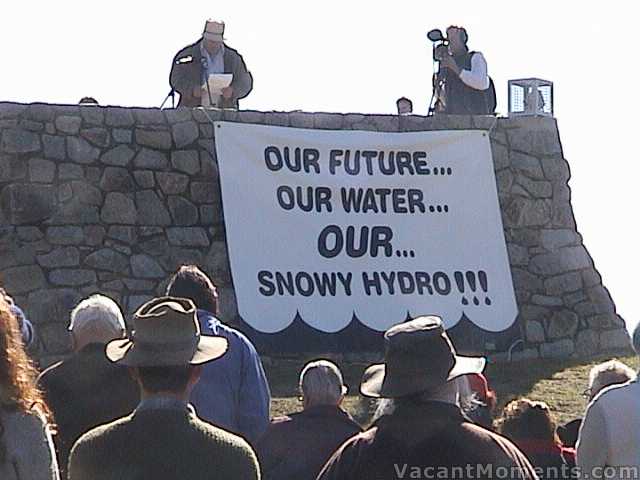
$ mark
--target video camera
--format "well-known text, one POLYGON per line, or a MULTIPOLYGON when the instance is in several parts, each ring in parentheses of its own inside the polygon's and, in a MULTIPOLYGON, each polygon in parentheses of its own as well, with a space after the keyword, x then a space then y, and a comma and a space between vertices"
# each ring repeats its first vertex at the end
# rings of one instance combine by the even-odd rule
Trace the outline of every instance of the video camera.
POLYGON ((427 32, 427 37, 433 44, 433 59, 437 62, 441 60, 447 54, 448 40, 443 34, 440 29, 434 29, 427 32))

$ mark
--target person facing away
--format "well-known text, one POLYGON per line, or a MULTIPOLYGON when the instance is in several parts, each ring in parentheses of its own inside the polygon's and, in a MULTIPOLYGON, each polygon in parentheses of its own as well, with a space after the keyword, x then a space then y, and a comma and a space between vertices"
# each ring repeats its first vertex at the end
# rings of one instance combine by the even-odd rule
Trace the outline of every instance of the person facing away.
POLYGON ((200 381, 192 392, 191 401, 199 415, 206 421, 242 436, 253 444, 267 428, 269 422, 270 392, 265 373, 259 356, 249 339, 237 330, 221 322, 216 316, 218 309, 218 296, 216 287, 208 276, 195 265, 186 265, 179 268, 170 279, 166 291, 167 295, 189 298, 194 302, 198 310, 198 318, 201 330, 209 334, 221 336, 229 341, 229 351, 222 359, 204 366, 200 381))
MULTIPOLYGON (((611 385, 598 392, 588 405, 579 433, 577 445, 577 464, 583 473, 592 475, 602 473, 604 467, 607 467, 607 478, 614 479, 628 478, 629 470, 640 471, 640 384, 637 377, 625 383, 611 385)), ((632 337, 632 345, 636 353, 640 353, 640 328, 636 325, 632 337)))
POLYGON ((547 403, 522 398, 508 402, 499 421, 500 432, 515 443, 537 469, 540 479, 566 479, 574 477, 575 457, 575 450, 564 446, 557 435, 555 422, 547 403))
POLYGON ((56 418, 58 434, 54 437, 63 474, 70 450, 75 441, 84 433, 101 424, 109 422, 131 412, 139 402, 139 392, 136 384, 131 378, 125 368, 109 362, 104 355, 105 344, 114 339, 123 338, 125 334, 125 322, 120 309, 116 302, 107 296, 96 294, 81 301, 71 312, 69 328, 73 349, 72 356, 47 368, 39 377, 39 383, 56 418))
POLYGON ((465 114, 486 115, 495 113, 496 102, 494 85, 487 72, 487 63, 482 53, 475 51, 470 52, 467 46, 468 36, 465 28, 454 26, 449 26, 446 31, 448 42, 448 55, 441 55, 440 62, 441 73, 444 85, 444 102, 440 113, 451 114, 465 114))
POLYGON ((130 480, 137 479, 172 480, 176 479, 203 480, 260 480, 259 469, 255 455, 250 446, 241 438, 201 420, 188 403, 189 394, 199 378, 203 364, 216 360, 225 354, 228 344, 225 338, 200 335, 195 306, 188 298, 160 297, 152 300, 140 307, 134 315, 134 328, 125 339, 112 340, 106 347, 106 355, 111 362, 127 366, 140 387, 141 401, 132 414, 96 428, 83 435, 72 448, 68 469, 68 480, 130 480))
POLYGON ((238 108, 238 101, 248 95, 252 89, 253 79, 241 55, 235 50, 226 45, 224 37, 225 24, 210 19, 206 21, 202 37, 194 43, 180 50, 174 57, 170 74, 170 82, 172 89, 180 93, 180 100, 178 106, 193 107, 201 106, 205 100, 204 95, 209 96, 207 104, 221 108, 238 108), (210 91, 206 86, 210 75, 223 73, 232 74, 232 79, 230 85, 223 88, 219 93, 210 91))
POLYGON ((303 405, 303 411, 274 419, 255 447, 262 470, 263 480, 314 480, 326 462, 333 453, 345 440, 362 431, 360 427, 341 406, 347 389, 344 384, 342 374, 335 364, 327 360, 317 360, 307 364, 300 373, 299 388, 303 405))
POLYGON ((413 103, 409 98, 405 97, 401 97, 396 100, 397 114, 400 115, 411 115, 413 112, 413 103))
MULTIPOLYGON (((610 385, 623 384, 636 378, 636 372, 624 363, 616 359, 612 359, 598 364, 592 367, 589 374, 588 386, 582 394, 590 402, 599 392, 610 385)), ((578 418, 558 427, 557 432, 560 438, 565 446, 574 447, 577 441, 579 429, 583 418, 578 418)))
POLYGON ((18 323, 4 297, 0 294, 0 480, 60 480, 51 429, 52 416, 36 384, 37 372, 25 351, 18 323))
POLYGON ((360 391, 367 397, 393 399, 393 406, 366 431, 351 438, 336 451, 318 476, 318 480, 376 480, 402 478, 506 478, 537 479, 535 472, 525 456, 507 439, 469 421, 460 410, 455 379, 462 375, 482 372, 485 362, 483 358, 458 356, 447 335, 439 316, 424 316, 392 327, 384 334, 385 350, 385 363, 370 366, 364 373, 360 391))

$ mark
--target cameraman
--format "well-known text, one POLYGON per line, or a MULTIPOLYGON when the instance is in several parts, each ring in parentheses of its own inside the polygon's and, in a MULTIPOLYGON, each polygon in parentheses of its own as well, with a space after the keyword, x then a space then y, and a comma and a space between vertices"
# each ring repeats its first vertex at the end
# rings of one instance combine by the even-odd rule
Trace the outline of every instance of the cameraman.
POLYGON ((464 114, 489 115, 495 112, 496 102, 494 85, 487 73, 487 65, 483 55, 479 52, 469 51, 467 46, 468 36, 465 28, 454 26, 449 26, 446 31, 448 43, 448 55, 443 55, 439 58, 441 67, 440 77, 444 87, 445 106, 440 111, 447 114, 464 114))

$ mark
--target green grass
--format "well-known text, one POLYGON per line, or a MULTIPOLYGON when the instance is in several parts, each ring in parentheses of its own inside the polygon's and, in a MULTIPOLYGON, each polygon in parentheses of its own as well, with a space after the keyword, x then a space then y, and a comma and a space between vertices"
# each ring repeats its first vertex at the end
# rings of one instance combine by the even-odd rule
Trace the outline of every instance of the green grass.
MULTIPOLYGON (((598 363, 614 357, 603 356, 590 359, 568 359, 530 360, 521 362, 489 364, 485 372, 491 387, 498 393, 498 413, 506 403, 513 399, 521 397, 544 401, 550 406, 558 422, 564 422, 583 415, 587 403, 581 394, 587 386, 589 369, 598 363)), ((301 404, 298 399, 297 385, 299 372, 304 364, 304 360, 274 359, 266 368, 272 392, 271 416, 276 416, 301 410, 301 404)), ((349 388, 349 393, 345 401, 345 407, 357 420, 366 425, 373 407, 373 403, 359 396, 358 389, 362 373, 368 364, 342 362, 339 364, 349 388)), ((637 371, 640 363, 636 356, 622 356, 617 358, 637 371)))

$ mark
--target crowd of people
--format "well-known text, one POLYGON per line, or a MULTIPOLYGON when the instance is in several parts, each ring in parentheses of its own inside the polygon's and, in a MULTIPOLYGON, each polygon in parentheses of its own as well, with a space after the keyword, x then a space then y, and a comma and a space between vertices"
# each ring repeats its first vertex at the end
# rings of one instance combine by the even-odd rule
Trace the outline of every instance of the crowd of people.
MULTIPOLYGON (((117 302, 99 293, 82 300, 70 313, 69 330, 74 352, 66 359, 39 373, 27 350, 36 332, 9 294, 0 288, 0 478, 7 479, 225 479, 309 480, 419 478, 640 478, 640 414, 636 413, 640 395, 635 371, 615 359, 592 367, 584 394, 589 402, 585 417, 557 426, 547 403, 521 398, 508 402, 501 413, 497 411, 497 398, 484 375, 485 358, 458 355, 438 316, 423 316, 394 326, 385 333, 384 362, 367 367, 360 386, 361 395, 376 400, 377 407, 368 425, 360 425, 342 406, 347 390, 340 367, 324 358, 308 362, 301 371, 298 384, 302 410, 269 420, 270 390, 261 359, 247 336, 217 319, 218 295, 214 283, 197 265, 181 266, 169 279, 165 294, 142 305, 130 319, 125 319, 117 302)), ((640 328, 632 340, 640 352, 640 328)))

